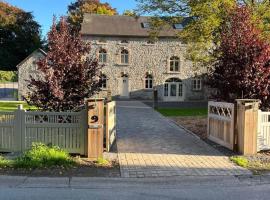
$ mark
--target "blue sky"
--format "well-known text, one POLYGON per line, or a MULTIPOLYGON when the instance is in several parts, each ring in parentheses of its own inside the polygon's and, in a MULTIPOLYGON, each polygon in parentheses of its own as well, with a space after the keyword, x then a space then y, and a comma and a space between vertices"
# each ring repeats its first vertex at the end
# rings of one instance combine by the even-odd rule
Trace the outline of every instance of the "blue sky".
MULTIPOLYGON (((35 18, 39 23, 42 27, 42 32, 44 36, 45 36, 49 29, 52 23, 52 19, 53 15, 59 16, 64 15, 65 15, 67 11, 67 7, 73 0, 4 0, 12 5, 13 5, 23 9, 23 10, 33 12, 33 14, 35 18)), ((125 10, 130 9, 128 10, 136 8, 136 4, 135 0, 101 0, 101 2, 107 2, 111 4, 113 8, 117 9, 119 13, 121 13, 125 10)))

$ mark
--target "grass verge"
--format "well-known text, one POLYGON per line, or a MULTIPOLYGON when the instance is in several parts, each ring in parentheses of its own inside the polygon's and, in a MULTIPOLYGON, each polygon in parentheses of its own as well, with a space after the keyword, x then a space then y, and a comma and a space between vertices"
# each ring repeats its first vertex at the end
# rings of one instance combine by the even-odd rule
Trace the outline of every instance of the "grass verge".
POLYGON ((6 168, 8 167, 18 169, 16 168, 29 169, 43 168, 58 167, 63 167, 65 168, 70 167, 76 164, 74 160, 67 152, 63 150, 58 147, 52 146, 48 146, 44 144, 38 143, 34 143, 36 144, 33 144, 31 149, 27 151, 21 156, 13 160, 9 160, 2 157, 0 157, 0 168, 6 168))
POLYGON ((206 116, 207 114, 207 108, 157 108, 156 110, 162 114, 162 115, 167 116, 206 116))
POLYGON ((20 101, 0 101, 0 111, 5 111, 3 112, 9 111, 7 112, 12 111, 13 111, 17 110, 18 106, 18 105, 22 104, 24 109, 29 110, 29 109, 32 110, 36 110, 38 109, 34 106, 29 106, 26 102, 20 101))
POLYGON ((270 162, 268 159, 264 159, 263 156, 259 155, 254 155, 256 156, 234 156, 230 158, 233 162, 240 166, 248 169, 252 171, 253 171, 254 174, 260 174, 265 172, 269 172, 270 170, 270 162))

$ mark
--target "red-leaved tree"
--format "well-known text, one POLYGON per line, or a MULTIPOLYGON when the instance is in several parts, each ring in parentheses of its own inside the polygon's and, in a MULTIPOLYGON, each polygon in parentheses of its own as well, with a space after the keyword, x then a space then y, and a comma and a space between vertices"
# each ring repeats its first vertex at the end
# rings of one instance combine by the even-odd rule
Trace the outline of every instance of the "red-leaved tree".
POLYGON ((209 80, 209 84, 212 88, 216 88, 218 92, 214 97, 220 100, 224 100, 232 103, 237 98, 260 99, 262 103, 261 106, 265 109, 270 109, 270 65, 270 44, 261 37, 261 31, 256 27, 255 22, 251 18, 251 11, 245 7, 238 7, 231 12, 223 27, 220 46, 217 50, 218 60, 215 64, 214 69, 210 75, 209 80))
POLYGON ((30 92, 25 98, 30 105, 34 105, 43 110, 64 111, 78 110, 84 103, 84 99, 91 97, 99 91, 100 91, 100 67, 96 59, 89 58, 88 55, 90 51, 90 45, 83 41, 78 34, 71 35, 67 22, 62 17, 58 26, 56 22, 55 18, 50 32, 48 34, 48 51, 46 56, 37 63, 40 74, 40 78, 30 78, 28 86, 30 92))

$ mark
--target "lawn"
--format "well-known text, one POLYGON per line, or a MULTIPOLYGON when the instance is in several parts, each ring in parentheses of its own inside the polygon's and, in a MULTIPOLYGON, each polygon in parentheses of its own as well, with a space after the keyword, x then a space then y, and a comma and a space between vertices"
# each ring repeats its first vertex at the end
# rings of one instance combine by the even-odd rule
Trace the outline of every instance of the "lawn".
POLYGON ((159 108, 156 110, 162 114, 162 115, 167 116, 206 116, 207 114, 207 108, 159 108))
POLYGON ((14 101, 0 101, 0 111, 13 111, 17 109, 18 105, 22 104, 24 109, 34 109, 35 111, 36 107, 32 106, 29 106, 26 102, 14 101))

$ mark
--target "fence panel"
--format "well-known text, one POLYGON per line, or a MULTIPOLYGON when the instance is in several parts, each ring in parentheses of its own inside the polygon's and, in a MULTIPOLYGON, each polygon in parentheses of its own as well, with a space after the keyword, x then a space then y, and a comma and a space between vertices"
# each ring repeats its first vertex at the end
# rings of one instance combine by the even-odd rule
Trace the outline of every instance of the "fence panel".
POLYGON ((257 149, 258 151, 265 150, 269 150, 270 148, 270 112, 263 112, 259 110, 258 115, 258 127, 257 144, 257 149))
POLYGON ((232 150, 233 150, 234 146, 234 104, 230 103, 220 102, 211 102, 211 100, 208 104, 208 139, 209 139, 215 142, 232 150))
POLYGON ((87 128, 86 120, 87 114, 85 110, 80 112, 45 112, 31 111, 27 112, 23 110, 19 109, 14 112, 0 112, 0 151, 3 152, 24 151, 30 148, 33 142, 38 142, 55 145, 60 147, 71 153, 85 155, 85 148, 87 128))
POLYGON ((109 152, 111 147, 115 141, 116 139, 116 102, 109 102, 108 104, 107 102, 106 115, 106 151, 108 151, 109 152))
POLYGON ((13 112, 0 112, 0 151, 3 152, 9 152, 11 148, 12 149, 17 149, 15 141, 16 136, 15 133, 15 113, 13 112))

